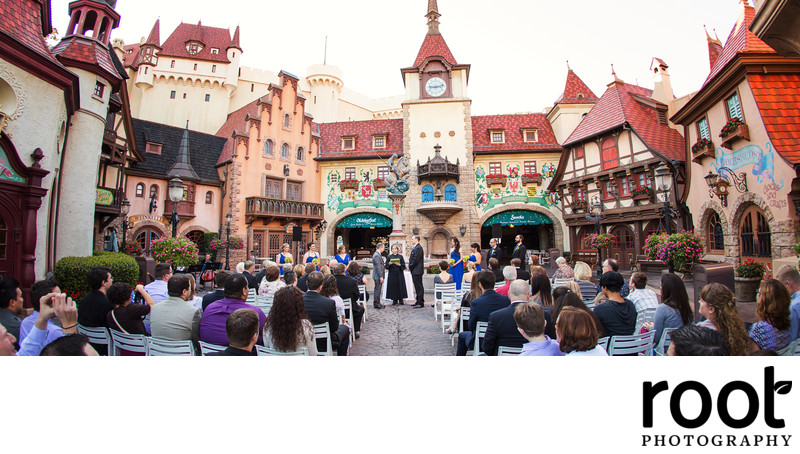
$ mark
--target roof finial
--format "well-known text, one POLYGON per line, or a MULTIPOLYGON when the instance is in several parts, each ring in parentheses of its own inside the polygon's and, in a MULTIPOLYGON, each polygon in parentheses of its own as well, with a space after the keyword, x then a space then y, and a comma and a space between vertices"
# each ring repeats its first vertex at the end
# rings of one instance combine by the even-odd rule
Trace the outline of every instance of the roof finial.
POLYGON ((615 72, 614 65, 612 62, 611 67, 612 71, 612 75, 613 75, 615 80, 619 79, 618 78, 615 72))
POLYGON ((568 71, 571 71, 571 68, 569 64, 569 60, 566 60, 568 71))
POLYGON ((433 35, 440 34, 438 29, 439 23, 438 19, 441 15, 438 11, 438 6, 436 0, 429 0, 428 5, 428 11, 426 15, 428 19, 428 25, 429 29, 428 34, 433 35))

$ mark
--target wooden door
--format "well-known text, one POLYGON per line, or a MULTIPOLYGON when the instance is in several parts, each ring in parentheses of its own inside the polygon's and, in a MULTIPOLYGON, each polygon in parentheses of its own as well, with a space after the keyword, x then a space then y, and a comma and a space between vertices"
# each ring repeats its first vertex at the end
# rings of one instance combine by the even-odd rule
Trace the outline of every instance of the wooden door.
POLYGON ((139 244, 145 252, 145 254, 149 256, 151 247, 153 242, 161 237, 161 233, 151 228, 143 228, 136 234, 135 239, 139 244))
POLYGON ((14 277, 15 271, 15 256, 14 243, 12 239, 13 230, 8 220, 12 219, 0 210, 0 279, 14 277))
POLYGON ((771 231, 767 220, 762 210, 756 206, 750 206, 744 213, 739 227, 740 235, 740 262, 750 259, 763 263, 771 270, 772 265, 771 254, 771 231))
POLYGON ((610 257, 618 261, 621 269, 629 269, 635 258, 635 239, 633 230, 627 226, 617 226, 610 233, 616 237, 615 241, 609 249, 610 257))

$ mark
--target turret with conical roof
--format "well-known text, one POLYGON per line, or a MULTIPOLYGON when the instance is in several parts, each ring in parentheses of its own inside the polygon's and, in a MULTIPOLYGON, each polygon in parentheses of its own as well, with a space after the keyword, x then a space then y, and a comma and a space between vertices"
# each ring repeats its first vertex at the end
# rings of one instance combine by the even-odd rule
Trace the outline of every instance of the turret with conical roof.
POLYGON ((182 180, 197 181, 199 178, 190 161, 189 138, 189 128, 188 130, 189 121, 187 120, 185 129, 184 130, 175 164, 170 169, 168 173, 168 178, 180 177, 182 180))
POLYGON ((562 143, 578 125, 584 117, 598 101, 599 99, 594 93, 575 72, 570 66, 567 60, 567 76, 563 92, 555 102, 554 107, 547 113, 547 119, 551 124, 553 130, 559 143, 562 143))

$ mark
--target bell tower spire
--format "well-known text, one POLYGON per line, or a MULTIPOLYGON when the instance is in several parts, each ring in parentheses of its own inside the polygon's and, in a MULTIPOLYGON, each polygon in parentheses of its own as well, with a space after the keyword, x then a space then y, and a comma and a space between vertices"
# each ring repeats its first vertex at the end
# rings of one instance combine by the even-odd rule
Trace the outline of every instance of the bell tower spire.
POLYGON ((428 35, 436 35, 440 34, 439 29, 439 23, 438 19, 441 15, 438 10, 437 0, 428 0, 428 11, 426 15, 428 19, 428 28, 429 26, 428 35))

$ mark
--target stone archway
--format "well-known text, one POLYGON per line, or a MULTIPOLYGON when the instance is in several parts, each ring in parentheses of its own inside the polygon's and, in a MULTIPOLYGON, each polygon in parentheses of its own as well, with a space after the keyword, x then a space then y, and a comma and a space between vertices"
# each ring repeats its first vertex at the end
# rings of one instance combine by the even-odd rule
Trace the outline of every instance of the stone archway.
POLYGON ((739 228, 741 224, 743 216, 749 207, 754 205, 760 208, 764 215, 767 221, 773 241, 771 243, 771 255, 773 260, 782 257, 778 241, 775 241, 783 231, 780 224, 775 218, 773 213, 768 203, 760 196, 751 192, 747 192, 739 196, 731 208, 730 212, 733 213, 731 222, 729 226, 729 235, 725 235, 726 241, 726 256, 728 251, 728 240, 730 237, 731 252, 729 256, 734 260, 736 265, 740 263, 741 248, 739 238, 739 228))
POLYGON ((445 250, 444 252, 445 258, 450 247, 449 243, 449 239, 455 236, 450 230, 442 226, 438 226, 431 230, 422 238, 425 240, 424 249, 427 257, 441 256, 440 244, 434 244, 434 241, 438 243, 443 235, 445 239, 445 250))
POLYGON ((393 214, 389 210, 370 207, 358 207, 360 208, 350 209, 343 211, 334 217, 328 224, 324 235, 325 243, 324 252, 320 246, 319 254, 322 256, 332 256, 336 254, 334 248, 336 244, 335 233, 337 225, 346 217, 356 214, 376 214, 392 218, 393 214))
MULTIPOLYGON (((732 224, 730 223, 723 207, 716 201, 710 200, 705 202, 701 208, 702 214, 697 225, 700 230, 699 235, 705 248, 711 242, 708 233, 708 225, 711 219, 714 214, 718 215, 723 232, 724 246, 724 252, 727 260, 731 260, 734 255, 733 245, 738 245, 736 229, 732 229, 732 224)), ((736 253, 738 255, 738 248, 736 253)))
POLYGON ((563 251, 565 247, 564 236, 564 228, 561 219, 557 217, 548 209, 538 206, 530 204, 517 202, 519 203, 509 203, 489 210, 482 215, 478 222, 478 229, 482 228, 485 222, 491 217, 499 213, 507 211, 516 210, 533 211, 547 216, 553 223, 555 247, 563 251))

